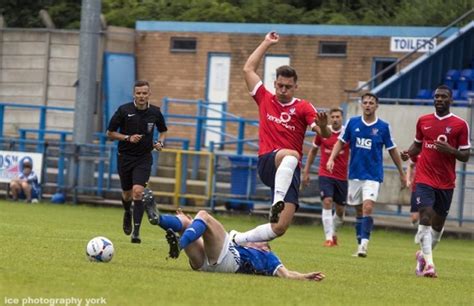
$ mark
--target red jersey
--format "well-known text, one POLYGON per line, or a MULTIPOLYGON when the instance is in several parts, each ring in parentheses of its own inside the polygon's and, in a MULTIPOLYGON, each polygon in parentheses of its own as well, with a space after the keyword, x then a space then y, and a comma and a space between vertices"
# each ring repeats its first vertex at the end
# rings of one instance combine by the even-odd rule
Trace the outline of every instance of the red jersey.
POLYGON ((319 169, 319 176, 329 177, 340 180, 347 180, 347 173, 349 153, 349 143, 345 143, 342 149, 334 161, 334 167, 332 173, 327 170, 326 167, 327 162, 331 154, 333 148, 337 141, 342 129, 335 131, 330 128, 332 132, 331 136, 328 138, 324 138, 319 135, 316 135, 314 141, 314 146, 320 148, 321 155, 319 169))
POLYGON ((255 87, 254 91, 251 93, 259 108, 259 150, 258 155, 262 155, 280 149, 291 149, 297 151, 300 155, 301 160, 305 133, 308 125, 313 127, 317 112, 313 105, 307 101, 295 98, 289 103, 283 104, 278 101, 275 95, 266 90, 266 89, 260 81, 255 87))
POLYGON ((456 176, 455 169, 456 160, 454 155, 442 153, 436 150, 435 140, 448 142, 453 147, 457 149, 470 149, 470 143, 469 128, 467 122, 451 113, 443 117, 439 117, 435 113, 422 116, 418 119, 416 127, 416 136, 415 141, 422 144, 422 153, 418 160, 415 181, 417 183, 422 183, 438 189, 454 189, 456 176))

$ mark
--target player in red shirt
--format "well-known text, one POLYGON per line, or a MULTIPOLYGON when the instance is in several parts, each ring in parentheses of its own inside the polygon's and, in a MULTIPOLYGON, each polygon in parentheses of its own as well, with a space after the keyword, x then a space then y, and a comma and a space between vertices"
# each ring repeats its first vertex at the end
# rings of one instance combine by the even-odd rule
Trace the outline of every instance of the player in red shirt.
POLYGON ((322 214, 322 221, 325 234, 325 241, 324 246, 330 247, 337 246, 337 237, 336 232, 343 222, 348 186, 347 175, 349 152, 349 144, 345 144, 336 159, 332 173, 326 169, 326 165, 334 145, 337 141, 342 129, 343 111, 338 108, 332 108, 329 112, 330 129, 332 133, 329 138, 324 138, 319 135, 315 136, 313 147, 309 150, 306 164, 303 171, 303 185, 308 187, 310 180, 310 168, 318 152, 321 147, 321 157, 319 165, 319 185, 323 207, 322 214), (333 202, 337 203, 334 217, 332 214, 333 202))
POLYGON ((416 253, 417 264, 416 275, 430 277, 437 277, 433 260, 432 250, 441 238, 445 221, 449 211, 455 185, 455 161, 468 162, 470 154, 470 143, 469 128, 467 122, 451 113, 450 108, 452 101, 452 91, 447 85, 441 85, 435 90, 434 101, 435 113, 421 116, 418 120, 416 127, 416 135, 415 140, 408 150, 401 153, 402 160, 406 160, 411 156, 416 156, 422 153, 417 163, 417 170, 415 178, 416 188, 416 200, 419 208, 420 222, 414 242, 420 244, 421 250, 416 253))
POLYGON ((248 88, 259 108, 259 147, 258 172, 262 182, 271 188, 273 193, 272 205, 270 213, 270 223, 264 224, 244 233, 232 232, 233 241, 239 244, 249 242, 268 241, 284 234, 288 228, 298 207, 298 197, 300 182, 300 171, 299 162, 302 157, 303 142, 307 126, 311 126, 312 130, 328 138, 331 134, 327 126, 327 113, 318 113, 310 102, 293 97, 297 88, 297 73, 291 66, 281 66, 276 71, 275 94, 270 93, 264 86, 259 76, 256 72, 260 62, 268 49, 279 41, 279 35, 275 32, 270 32, 249 57, 244 67, 244 77, 248 88))

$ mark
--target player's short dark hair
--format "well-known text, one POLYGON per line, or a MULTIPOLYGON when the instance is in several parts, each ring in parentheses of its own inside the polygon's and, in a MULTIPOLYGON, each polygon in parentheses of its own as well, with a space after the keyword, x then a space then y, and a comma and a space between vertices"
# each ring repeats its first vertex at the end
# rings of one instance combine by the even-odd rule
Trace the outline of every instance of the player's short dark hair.
POLYGON ((334 107, 336 108, 332 108, 329 110, 329 114, 331 114, 335 112, 340 112, 342 116, 344 114, 343 110, 341 108, 337 107, 334 107))
POLYGON ((147 86, 150 87, 149 82, 144 80, 137 80, 136 82, 135 80, 134 87, 134 88, 139 87, 147 86))
POLYGON ((365 96, 366 97, 370 97, 374 98, 377 104, 379 103, 379 99, 378 98, 375 94, 368 92, 366 93, 361 96, 361 100, 363 100, 365 96))
POLYGON ((444 84, 438 86, 437 85, 436 90, 438 89, 445 90, 447 90, 449 93, 451 99, 453 95, 452 90, 450 87, 444 84))
POLYGON ((290 66, 286 65, 285 65, 278 67, 276 70, 276 78, 278 78, 278 76, 286 77, 287 78, 293 78, 296 84, 298 78, 297 75, 296 70, 290 66))

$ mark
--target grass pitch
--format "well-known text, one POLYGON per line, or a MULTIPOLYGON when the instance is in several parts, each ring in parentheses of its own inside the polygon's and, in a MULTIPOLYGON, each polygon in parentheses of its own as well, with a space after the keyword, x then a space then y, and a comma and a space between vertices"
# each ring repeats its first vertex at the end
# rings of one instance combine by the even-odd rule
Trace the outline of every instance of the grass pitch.
MULTIPOLYGON (((121 209, 66 205, 13 203, 0 200, 0 304, 38 305, 50 298, 72 298, 81 299, 81 305, 103 304, 114 305, 354 305, 474 305, 474 241, 443 239, 434 253, 439 279, 415 278, 414 271, 416 246, 413 242, 413 235, 376 230, 373 234, 367 259, 350 257, 356 248, 353 227, 345 226, 339 234, 340 246, 335 248, 322 248, 323 234, 321 226, 292 226, 286 234, 272 243, 273 249, 289 269, 303 272, 312 271, 323 271, 327 277, 322 283, 281 279, 273 277, 195 272, 190 269, 183 253, 178 260, 166 260, 167 246, 163 231, 144 222, 142 229, 142 245, 131 244, 129 238, 122 233, 121 222, 123 213, 121 209), (85 247, 90 238, 100 235, 107 237, 113 241, 116 250, 113 260, 108 264, 88 262, 85 257, 85 247)), ((263 218, 218 216, 227 229, 246 230, 264 222, 263 218)))

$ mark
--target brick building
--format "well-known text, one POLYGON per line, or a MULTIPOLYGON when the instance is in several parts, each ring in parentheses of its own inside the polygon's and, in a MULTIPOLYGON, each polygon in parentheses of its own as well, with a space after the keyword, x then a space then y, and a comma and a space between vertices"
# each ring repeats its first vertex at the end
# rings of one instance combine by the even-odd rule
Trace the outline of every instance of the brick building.
MULTIPOLYGON (((277 66, 288 63, 296 69, 299 75, 297 97, 309 100, 317 107, 329 107, 338 106, 348 98, 345 90, 354 89, 371 78, 375 74, 410 51, 413 45, 436 34, 441 28, 426 27, 349 26, 305 25, 251 24, 181 22, 166 22, 138 21, 136 25, 137 35, 136 53, 138 78, 150 80, 155 103, 159 103, 163 97, 187 99, 204 99, 217 102, 228 101, 228 112, 248 118, 257 118, 257 110, 248 94, 242 75, 242 69, 247 58, 269 31, 274 30, 280 33, 280 43, 272 47, 260 66, 259 73, 265 84, 272 88, 272 75, 277 66)), ((173 106, 172 113, 194 113, 188 106, 173 106)), ((189 136, 187 129, 170 127, 174 136, 189 136)), ((256 135, 256 130, 249 127, 246 131, 246 136, 256 135)), ((408 64, 420 55, 415 55, 408 64)), ((385 78, 397 71, 393 70, 385 78)), ((231 132, 236 129, 229 126, 231 132)))

